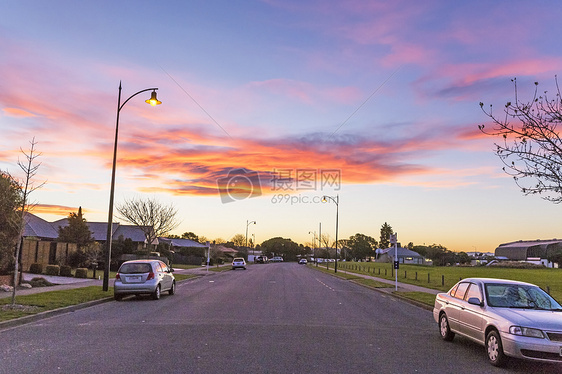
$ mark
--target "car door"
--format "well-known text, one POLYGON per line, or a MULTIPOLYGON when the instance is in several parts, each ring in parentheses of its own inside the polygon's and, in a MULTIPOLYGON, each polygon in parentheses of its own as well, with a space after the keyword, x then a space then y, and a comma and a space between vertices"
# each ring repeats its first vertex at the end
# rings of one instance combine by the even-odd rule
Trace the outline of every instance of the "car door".
POLYGON ((446 312, 449 323, 450 329, 456 331, 460 331, 460 311, 464 304, 463 302, 464 296, 470 284, 467 282, 462 282, 454 289, 453 289, 449 295, 452 296, 447 298, 446 312))
POLYGON ((482 303, 483 299, 482 291, 477 283, 470 283, 469 287, 465 294, 459 313, 459 330, 462 334, 482 342, 484 341, 484 319, 483 315, 484 311, 484 307, 480 305, 475 305, 468 302, 469 298, 478 298, 482 303))

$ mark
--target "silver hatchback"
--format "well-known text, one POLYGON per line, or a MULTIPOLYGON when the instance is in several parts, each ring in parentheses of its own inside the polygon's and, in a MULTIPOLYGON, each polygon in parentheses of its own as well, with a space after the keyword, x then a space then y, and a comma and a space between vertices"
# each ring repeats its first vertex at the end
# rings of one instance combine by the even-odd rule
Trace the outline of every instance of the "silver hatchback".
POLYGON ((167 292, 172 296, 175 292, 176 282, 172 273, 173 269, 169 268, 165 263, 159 260, 133 260, 122 263, 116 275, 114 286, 114 296, 115 300, 121 300, 124 296, 133 294, 138 295, 147 294, 151 295, 153 299, 158 300, 163 292, 167 292))

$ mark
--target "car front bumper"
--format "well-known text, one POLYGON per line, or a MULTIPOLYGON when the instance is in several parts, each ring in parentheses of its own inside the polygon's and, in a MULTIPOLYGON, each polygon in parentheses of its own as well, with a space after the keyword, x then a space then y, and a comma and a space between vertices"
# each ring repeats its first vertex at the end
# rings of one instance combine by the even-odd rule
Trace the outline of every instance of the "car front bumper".
POLYGON ((509 356, 513 357, 546 362, 562 362, 562 342, 557 342, 546 339, 533 338, 514 335, 512 334, 503 334, 501 335, 504 353, 509 356))

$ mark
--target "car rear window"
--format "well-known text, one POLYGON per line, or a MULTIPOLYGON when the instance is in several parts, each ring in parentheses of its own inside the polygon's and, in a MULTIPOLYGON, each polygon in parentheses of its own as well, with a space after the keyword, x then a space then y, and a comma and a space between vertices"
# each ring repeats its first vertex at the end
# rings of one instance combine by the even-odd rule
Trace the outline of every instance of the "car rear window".
POLYGON ((143 273, 147 273, 152 271, 151 265, 148 263, 131 263, 127 264, 123 264, 119 270, 120 273, 134 274, 143 273))

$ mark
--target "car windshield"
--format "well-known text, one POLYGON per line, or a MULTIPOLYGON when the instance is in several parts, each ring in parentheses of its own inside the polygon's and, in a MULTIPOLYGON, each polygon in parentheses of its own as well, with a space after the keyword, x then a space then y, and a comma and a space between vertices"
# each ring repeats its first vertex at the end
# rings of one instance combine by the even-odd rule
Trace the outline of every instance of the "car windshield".
POLYGON ((119 270, 120 273, 133 274, 135 274, 148 273, 152 271, 151 266, 149 263, 125 263, 127 264, 123 264, 119 270))
POLYGON ((495 307, 514 308, 536 309, 553 310, 562 310, 562 306, 554 299, 544 291, 538 287, 534 286, 517 284, 488 283, 484 286, 489 306, 495 307))

